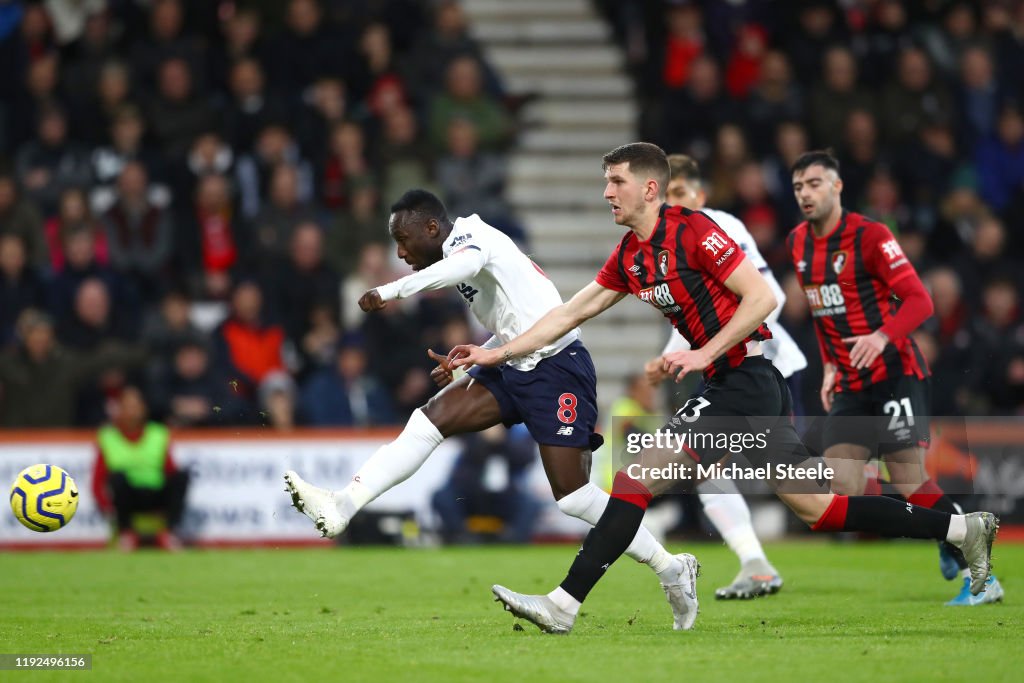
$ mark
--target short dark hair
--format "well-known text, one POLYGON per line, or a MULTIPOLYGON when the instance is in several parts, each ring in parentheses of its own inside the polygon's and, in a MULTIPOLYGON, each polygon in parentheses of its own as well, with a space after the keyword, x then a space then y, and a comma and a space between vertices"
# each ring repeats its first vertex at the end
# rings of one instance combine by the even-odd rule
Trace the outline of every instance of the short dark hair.
POLYGON ((405 211, 419 215, 427 219, 435 219, 442 224, 450 223, 444 203, 435 194, 423 189, 412 189, 403 194, 389 209, 392 214, 405 211))
POLYGON ((821 150, 815 150, 809 151, 803 154, 796 160, 791 169, 791 173, 795 173, 804 171, 812 165, 819 165, 826 169, 835 171, 838 176, 840 172, 840 165, 831 148, 821 150))
POLYGON ((661 195, 663 194, 669 179, 669 165, 666 154, 659 146, 644 142, 636 142, 622 145, 605 154, 602 158, 603 164, 603 169, 607 170, 609 166, 628 163, 630 171, 635 175, 642 175, 650 177, 657 181, 661 195))
POLYGON ((693 183, 700 183, 702 178, 698 162, 690 156, 682 154, 672 154, 667 157, 670 171, 669 180, 680 179, 693 183))

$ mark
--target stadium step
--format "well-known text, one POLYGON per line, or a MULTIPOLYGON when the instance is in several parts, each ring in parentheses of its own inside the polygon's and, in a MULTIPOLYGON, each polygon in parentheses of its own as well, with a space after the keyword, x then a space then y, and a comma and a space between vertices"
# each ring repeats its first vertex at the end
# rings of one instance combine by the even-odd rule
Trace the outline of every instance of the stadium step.
MULTIPOLYGON (((531 235, 532 254, 566 299, 591 281, 625 230, 613 223, 604 198, 600 155, 634 138, 637 112, 631 83, 623 69, 624 55, 589 0, 464 0, 463 4, 477 38, 512 92, 533 92, 541 96, 521 111, 524 130, 511 154, 507 197, 531 235)), ((662 348, 669 326, 647 305, 630 297, 584 325, 584 341, 591 350, 599 376, 599 404, 603 410, 622 392, 622 379, 642 369, 642 363, 662 348)))

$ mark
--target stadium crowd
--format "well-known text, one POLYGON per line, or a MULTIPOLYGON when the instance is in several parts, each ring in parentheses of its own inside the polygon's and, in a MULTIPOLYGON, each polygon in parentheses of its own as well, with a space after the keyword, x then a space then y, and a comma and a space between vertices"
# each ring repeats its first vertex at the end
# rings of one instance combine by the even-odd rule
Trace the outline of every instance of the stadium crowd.
POLYGON ((0 427, 96 426, 105 420, 108 405, 127 383, 142 385, 156 416, 175 426, 267 424, 285 429, 295 424, 361 426, 397 423, 432 393, 426 347, 442 351, 471 337, 464 307, 441 294, 363 316, 355 302, 366 289, 396 278, 385 208, 410 186, 436 188, 456 214, 476 213, 519 238, 523 234, 502 197, 506 150, 515 133, 517 100, 509 96, 470 35, 459 3, 418 0, 347 1, 115 0, 0 2, 0 267, 0 427))
MULTIPOLYGON (((805 374, 805 396, 817 396, 821 367, 805 300, 785 253, 784 236, 802 219, 793 197, 789 168, 808 149, 833 147, 841 163, 844 207, 884 222, 896 235, 932 293, 937 313, 915 336, 934 372, 933 410, 936 415, 1021 414, 1024 410, 1024 320, 1021 316, 1024 241, 1024 2, 996 0, 796 0, 786 3, 721 0, 622 3, 599 0, 624 47, 642 105, 640 137, 699 160, 711 183, 708 206, 731 212, 743 220, 788 292, 783 318, 813 365, 805 374)), ((808 412, 821 411, 815 400, 806 400, 808 412)))
MULTIPOLYGON (((47 0, 0 3, 0 301, 0 427, 94 426, 104 422, 107 404, 127 382, 142 384, 156 415, 174 426, 257 424, 368 425, 399 423, 433 391, 425 347, 444 352, 474 335, 461 302, 442 293, 363 315, 355 302, 366 289, 396 277, 386 227, 386 207, 410 186, 437 189, 454 215, 476 214, 523 242, 528 238, 503 196, 507 151, 515 140, 517 104, 468 31, 465 14, 456 0, 47 0)), ((696 157, 708 172, 712 205, 743 219, 790 294, 783 318, 811 359, 806 396, 817 395, 816 346, 803 297, 787 263, 782 238, 800 220, 788 178, 791 161, 811 147, 834 147, 842 163, 845 205, 889 224, 931 289, 937 314, 916 336, 935 373, 934 413, 941 414, 1020 414, 1024 408, 1024 322, 1020 312, 1024 211, 1024 122, 1020 73, 1024 72, 1024 2, 799 1, 783 12, 772 2, 721 0, 633 3, 596 0, 622 42, 643 109, 639 137, 696 157)))

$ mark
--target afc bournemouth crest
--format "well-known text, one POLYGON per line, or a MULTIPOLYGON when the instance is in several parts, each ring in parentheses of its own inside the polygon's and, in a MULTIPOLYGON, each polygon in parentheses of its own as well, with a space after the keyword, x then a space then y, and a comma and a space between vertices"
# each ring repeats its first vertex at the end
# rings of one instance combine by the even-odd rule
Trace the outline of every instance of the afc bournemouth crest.
POLYGON ((663 277, 667 277, 669 268, 669 250, 662 250, 658 255, 657 262, 659 271, 663 277))
POLYGON ((831 258, 831 263, 833 271, 837 274, 841 273, 848 261, 848 254, 846 250, 840 250, 832 253, 831 258))

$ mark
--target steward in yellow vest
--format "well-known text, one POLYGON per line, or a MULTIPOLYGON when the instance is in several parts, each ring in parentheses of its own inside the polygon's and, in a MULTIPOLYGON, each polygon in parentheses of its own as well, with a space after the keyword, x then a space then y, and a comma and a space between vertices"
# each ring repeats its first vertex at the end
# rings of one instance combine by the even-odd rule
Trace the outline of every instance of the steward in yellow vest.
POLYGON ((97 435, 97 455, 94 473, 93 490, 100 508, 116 519, 121 550, 132 550, 138 546, 138 537, 132 526, 134 513, 155 511, 165 514, 167 527, 157 535, 157 544, 168 550, 180 549, 181 543, 175 532, 181 522, 188 482, 188 472, 177 468, 172 460, 170 432, 165 425, 147 420, 148 410, 143 393, 135 386, 126 386, 117 399, 111 423, 100 428, 97 435))

